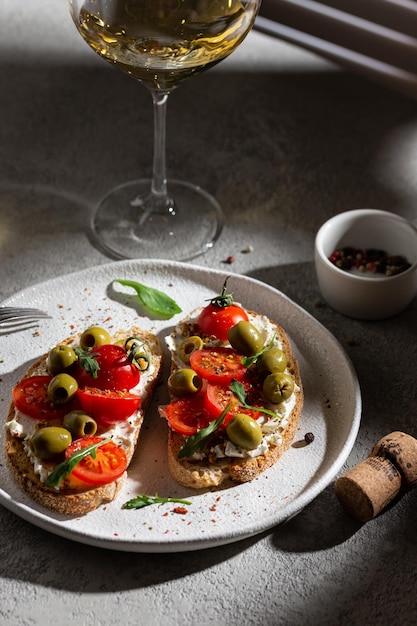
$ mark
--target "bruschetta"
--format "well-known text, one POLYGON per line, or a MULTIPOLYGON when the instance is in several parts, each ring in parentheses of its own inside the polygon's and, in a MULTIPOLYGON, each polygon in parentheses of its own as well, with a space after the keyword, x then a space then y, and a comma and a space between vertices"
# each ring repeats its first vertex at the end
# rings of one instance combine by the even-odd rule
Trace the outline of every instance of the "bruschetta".
POLYGON ((137 327, 120 331, 112 336, 103 328, 91 327, 79 336, 66 339, 36 360, 13 389, 12 398, 7 420, 5 441, 7 461, 12 477, 25 493, 43 506, 67 515, 77 516, 85 514, 103 504, 113 501, 125 482, 127 470, 137 445, 146 410, 162 370, 163 350, 158 338, 150 332, 137 327))
POLYGON ((233 301, 232 295, 228 294, 226 280, 221 293, 208 304, 197 309, 179 323, 166 339, 171 356, 171 374, 168 381, 170 403, 159 408, 160 415, 168 421, 168 456, 170 472, 175 480, 184 486, 197 489, 216 487, 226 482, 239 483, 250 481, 275 464, 291 444, 297 431, 303 406, 303 391, 299 368, 288 337, 282 326, 258 312, 247 310, 233 301))

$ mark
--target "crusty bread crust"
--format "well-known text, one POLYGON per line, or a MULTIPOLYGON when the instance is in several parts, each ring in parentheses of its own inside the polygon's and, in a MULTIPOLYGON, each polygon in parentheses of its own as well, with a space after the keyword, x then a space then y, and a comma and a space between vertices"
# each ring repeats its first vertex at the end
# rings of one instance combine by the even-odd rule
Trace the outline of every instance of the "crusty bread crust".
MULTIPOLYGON (((126 480, 126 471, 117 481, 92 489, 86 489, 85 485, 76 487, 73 480, 71 486, 64 482, 59 490, 49 487, 42 482, 26 452, 22 438, 13 437, 9 429, 6 429, 5 441, 6 459, 12 477, 22 490, 38 503, 48 508, 66 515, 76 516, 83 515, 103 504, 108 503, 115 499, 126 480)), ((147 377, 140 408, 129 420, 132 428, 130 440, 122 443, 129 464, 133 456, 139 437, 145 413, 159 379, 162 368, 163 350, 158 338, 150 332, 135 327, 127 331, 119 331, 112 337, 113 341, 121 340, 133 335, 142 340, 146 351, 150 356, 150 373, 147 377)), ((28 370, 23 378, 39 373, 46 372, 46 354, 38 359, 28 370)), ((7 421, 15 420, 17 413, 13 401, 9 409, 7 421)), ((60 343, 74 344, 77 338, 71 337, 60 343)), ((50 463, 50 468, 53 469, 54 465, 50 463)))
MULTIPOLYGON (((281 435, 281 441, 278 445, 270 446, 266 453, 257 457, 233 458, 220 458, 213 461, 208 457, 201 461, 184 458, 178 459, 179 451, 186 441, 186 437, 170 429, 168 436, 168 457, 169 467, 172 477, 185 487, 200 489, 216 487, 231 480, 235 483, 241 483, 251 481, 276 463, 281 456, 289 449, 298 429, 303 406, 303 389, 298 364, 294 356, 289 339, 283 328, 274 322, 268 320, 275 332, 287 357, 287 370, 293 377, 297 387, 295 404, 284 430, 281 435)), ((171 365, 171 371, 177 370, 178 366, 174 353, 171 365)), ((183 326, 185 333, 189 323, 187 319, 183 326)), ((198 315, 198 310, 190 314, 194 317, 198 315)), ((257 317, 257 313, 250 311, 251 316, 257 317)), ((193 326, 191 332, 197 335, 196 330, 193 326)))

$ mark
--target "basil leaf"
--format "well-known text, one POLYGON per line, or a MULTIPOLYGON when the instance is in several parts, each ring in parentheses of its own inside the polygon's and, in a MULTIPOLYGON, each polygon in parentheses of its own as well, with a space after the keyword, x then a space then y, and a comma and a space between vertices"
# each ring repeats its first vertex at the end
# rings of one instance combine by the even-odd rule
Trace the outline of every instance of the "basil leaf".
POLYGON ((210 422, 208 427, 198 430, 195 434, 188 437, 179 452, 178 458, 182 458, 191 456, 198 450, 204 448, 209 438, 223 422, 226 416, 233 404, 231 401, 225 408, 217 419, 210 422))
POLYGON ((122 508, 127 509, 139 509, 154 504, 177 503, 188 505, 192 505, 192 502, 187 500, 177 498, 165 497, 159 497, 156 492, 155 496, 149 496, 145 494, 142 494, 128 501, 124 504, 122 508))
POLYGON ((87 456, 91 455, 95 460, 96 456, 96 452, 97 448, 111 441, 112 439, 108 438, 86 447, 76 452, 67 459, 58 465, 48 476, 45 480, 45 484, 48 486, 58 486, 71 472, 77 464, 87 456))
POLYGON ((113 281, 125 286, 133 288, 136 292, 144 308, 153 314, 158 315, 166 319, 172 318, 175 314, 183 312, 182 310, 174 300, 166 294, 154 288, 146 286, 135 281, 120 279, 116 279, 113 281))

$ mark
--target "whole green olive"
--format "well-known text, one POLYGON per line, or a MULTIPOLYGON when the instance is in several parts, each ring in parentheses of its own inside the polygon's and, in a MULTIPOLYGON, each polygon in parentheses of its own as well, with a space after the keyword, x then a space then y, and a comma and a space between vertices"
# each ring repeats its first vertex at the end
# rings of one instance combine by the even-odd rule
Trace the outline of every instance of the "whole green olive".
POLYGON ((234 349, 246 356, 253 356, 262 350, 264 343, 261 335, 257 328, 249 322, 244 320, 241 320, 228 331, 228 338, 229 342, 234 349))
POLYGON ((264 379, 262 390, 265 396, 269 401, 275 404, 278 404, 289 398, 292 394, 294 390, 294 381, 291 375, 283 372, 273 372, 264 379))
POLYGON ((83 332, 80 338, 80 345, 83 350, 91 349, 97 346, 111 343, 111 337, 107 330, 97 326, 92 326, 83 332))
POLYGON ((87 436, 93 436, 97 430, 97 423, 93 418, 81 410, 75 410, 65 414, 63 421, 63 426, 70 431, 74 438, 79 438, 87 436))
POLYGON ((252 450, 258 447, 262 441, 263 436, 262 431, 258 423, 253 418, 246 414, 241 413, 235 415, 227 425, 226 430, 227 435, 233 443, 247 450, 252 450))
POLYGON ((38 429, 32 436, 29 441, 29 445, 35 456, 45 460, 51 459, 65 451, 72 441, 71 433, 65 428, 54 426, 49 426, 38 429))
POLYGON ((284 352, 278 348, 272 347, 263 353, 258 359, 256 364, 258 372, 261 377, 265 376, 273 372, 284 372, 286 368, 287 364, 287 360, 286 356, 284 352))
POLYGON ((50 380, 47 390, 48 398, 55 404, 64 404, 72 398, 78 389, 78 383, 73 377, 66 373, 59 373, 50 380))
POLYGON ((200 350, 203 346, 203 340, 198 336, 190 336, 182 341, 179 345, 177 349, 177 354, 180 359, 184 363, 188 365, 190 362, 190 357, 193 352, 200 350))
POLYGON ((47 358, 47 367, 52 376, 62 372, 68 372, 77 360, 77 356, 73 348, 67 345, 64 344, 56 346, 49 351, 47 358))
POLYGON ((202 388, 202 379, 195 371, 189 368, 183 368, 177 370, 171 374, 168 380, 168 389, 171 394, 177 396, 191 395, 196 393, 202 388))

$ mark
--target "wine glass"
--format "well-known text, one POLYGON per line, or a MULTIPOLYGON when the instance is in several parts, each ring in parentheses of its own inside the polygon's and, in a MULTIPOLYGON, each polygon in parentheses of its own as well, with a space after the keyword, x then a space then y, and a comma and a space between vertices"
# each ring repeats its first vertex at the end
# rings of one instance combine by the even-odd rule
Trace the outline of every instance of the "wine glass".
POLYGON ((219 237, 223 223, 222 210, 218 203, 209 193, 189 182, 167 179, 165 153, 167 96, 183 81, 208 69, 232 53, 244 39, 253 25, 261 0, 68 0, 71 16, 79 32, 90 47, 107 61, 144 85, 152 96, 154 111, 154 147, 152 179, 142 179, 125 183, 109 192, 101 201, 93 217, 92 229, 98 242, 107 253, 116 258, 150 258, 161 257, 172 260, 189 260, 208 250, 219 237))

